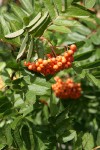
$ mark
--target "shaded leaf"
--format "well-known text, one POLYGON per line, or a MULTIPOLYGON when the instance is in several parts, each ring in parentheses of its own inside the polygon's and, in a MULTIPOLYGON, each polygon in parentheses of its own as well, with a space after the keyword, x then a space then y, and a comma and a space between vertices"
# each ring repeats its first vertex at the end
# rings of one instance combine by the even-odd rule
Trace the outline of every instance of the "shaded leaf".
POLYGON ((17 60, 23 55, 26 49, 26 43, 28 40, 28 34, 26 34, 25 38, 24 38, 21 46, 19 52, 17 56, 17 60))
POLYGON ((26 27, 29 28, 35 24, 36 22, 37 24, 37 22, 41 17, 41 12, 39 12, 35 18, 31 21, 30 22, 28 26, 26 27))
POLYGON ((26 149, 23 143, 19 130, 18 126, 14 131, 14 138, 18 146, 19 150, 26 150, 26 149))
POLYGON ((44 22, 48 15, 48 12, 46 12, 42 18, 29 30, 29 32, 33 32, 35 30, 44 22))
POLYGON ((79 61, 86 59, 90 57, 94 51, 95 50, 92 50, 90 51, 76 55, 74 56, 74 60, 79 61))
POLYGON ((28 50, 27 57, 27 61, 29 61, 32 55, 33 47, 33 37, 30 42, 30 44, 28 50))
POLYGON ((12 145, 13 139, 11 131, 11 127, 10 126, 6 126, 5 131, 6 135, 4 136, 6 136, 7 144, 9 147, 12 145))
POLYGON ((100 146, 100 129, 99 129, 97 134, 97 138, 96 142, 97 146, 100 146))
POLYGON ((100 80, 95 78, 92 74, 88 73, 86 73, 86 77, 97 86, 100 88, 100 80))
POLYGON ((97 60, 93 62, 88 63, 90 62, 85 63, 87 64, 81 65, 81 68, 86 69, 98 67, 100 66, 100 60, 97 60))

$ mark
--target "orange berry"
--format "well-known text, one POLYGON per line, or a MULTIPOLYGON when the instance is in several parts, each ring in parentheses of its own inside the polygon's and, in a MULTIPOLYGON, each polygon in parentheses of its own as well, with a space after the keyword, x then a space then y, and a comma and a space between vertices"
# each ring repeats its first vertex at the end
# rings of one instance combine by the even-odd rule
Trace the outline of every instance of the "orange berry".
POLYGON ((42 58, 38 59, 38 63, 40 63, 40 64, 44 61, 41 59, 42 58))
POLYGON ((57 56, 56 59, 57 61, 61 61, 62 60, 62 56, 57 56))
POLYGON ((62 63, 66 63, 66 61, 65 57, 62 57, 62 63))
POLYGON ((31 63, 30 62, 26 62, 25 60, 24 65, 28 67, 31 63))
POLYGON ((52 60, 50 61, 55 62, 56 58, 55 59, 54 57, 50 59, 52 60))
POLYGON ((32 70, 33 68, 32 64, 31 63, 28 67, 29 70, 32 70))
POLYGON ((69 57, 68 56, 68 52, 65 52, 64 55, 65 58, 69 57))
POLYGON ((44 68, 43 64, 40 64, 39 66, 40 68, 44 68))
POLYGON ((68 67, 71 67, 71 62, 67 62, 68 67))
POLYGON ((36 66, 38 67, 39 66, 39 62, 36 62, 36 66))
POLYGON ((25 60, 24 65, 27 66, 27 62, 25 60))
POLYGON ((70 48, 74 53, 77 49, 77 48, 75 44, 72 44, 70 47, 70 48))
POLYGON ((74 54, 73 50, 68 50, 68 55, 70 56, 74 54))
POLYGON ((47 60, 43 60, 43 65, 47 65, 48 63, 48 61, 47 60))
POLYGON ((63 63, 59 62, 56 64, 60 67, 63 65, 61 64, 63 63))
POLYGON ((81 85, 81 83, 78 83, 77 86, 80 87, 81 85))
POLYGON ((55 64, 53 67, 54 70, 57 70, 58 68, 57 64, 56 66, 55 64))
POLYGON ((37 71, 39 71, 40 73, 41 69, 40 67, 39 67, 37 67, 37 71))

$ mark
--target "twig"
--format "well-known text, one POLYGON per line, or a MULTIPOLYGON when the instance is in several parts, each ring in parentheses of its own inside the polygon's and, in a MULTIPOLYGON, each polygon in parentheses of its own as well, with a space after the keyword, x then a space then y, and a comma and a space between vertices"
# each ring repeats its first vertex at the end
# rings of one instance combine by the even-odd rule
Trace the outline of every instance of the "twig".
POLYGON ((93 150, 98 150, 96 149, 100 148, 100 146, 98 146, 92 149, 93 150))
POLYGON ((50 47, 54 56, 56 57, 55 49, 54 51, 55 45, 54 47, 50 40, 42 36, 41 38, 40 36, 40 40, 45 41, 45 39, 48 43, 48 44, 50 47))

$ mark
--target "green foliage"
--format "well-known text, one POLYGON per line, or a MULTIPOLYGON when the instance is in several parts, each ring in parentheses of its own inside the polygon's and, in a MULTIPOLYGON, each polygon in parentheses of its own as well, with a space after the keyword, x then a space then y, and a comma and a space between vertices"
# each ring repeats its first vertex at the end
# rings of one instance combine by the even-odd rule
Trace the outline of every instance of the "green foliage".
POLYGON ((11 0, 0 8, 0 76, 4 82, 4 86, 0 91, 0 149, 3 150, 57 150, 65 149, 84 150, 91 150, 95 147, 100 145, 100 70, 100 20, 96 17, 96 12, 99 6, 96 0, 84 0, 82 6, 79 0, 37 0, 21 0, 17 3, 11 0), (67 75, 70 76, 77 82, 81 82, 82 86, 82 96, 76 100, 65 99, 65 100, 60 99, 55 96, 51 88, 55 81, 53 79, 55 75, 46 77, 41 74, 28 70, 23 66, 24 61, 35 61, 39 58, 46 59, 46 54, 53 52, 57 54, 64 54, 65 48, 74 43, 77 45, 77 51, 74 56, 74 61, 71 68, 61 71, 56 75, 65 79, 67 75), (93 7, 94 11, 88 10, 93 7))

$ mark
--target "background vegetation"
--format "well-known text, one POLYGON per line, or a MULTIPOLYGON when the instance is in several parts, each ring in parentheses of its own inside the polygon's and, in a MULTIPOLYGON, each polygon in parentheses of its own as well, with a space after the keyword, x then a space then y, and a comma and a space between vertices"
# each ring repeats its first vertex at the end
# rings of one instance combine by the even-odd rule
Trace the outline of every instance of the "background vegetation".
POLYGON ((100 16, 99 12, 100 8, 100 0, 43 0, 9 0, 7 1, 3 1, 0 10, 0 83, 0 149, 3 150, 57 150, 65 149, 68 150, 87 150, 98 149, 100 145, 100 16), (34 61, 39 58, 44 58, 44 56, 54 50, 56 54, 62 54, 64 51, 64 47, 74 43, 77 45, 77 51, 74 56, 74 61, 72 67, 59 72, 53 76, 44 76, 41 74, 29 71, 23 65, 24 61, 34 61), (63 78, 70 76, 77 82, 81 82, 82 86, 82 96, 76 100, 69 100, 71 99, 62 100, 56 97, 51 89, 51 85, 55 83, 54 78, 56 75, 63 78), (41 35, 46 39, 44 42, 40 40, 41 35))

